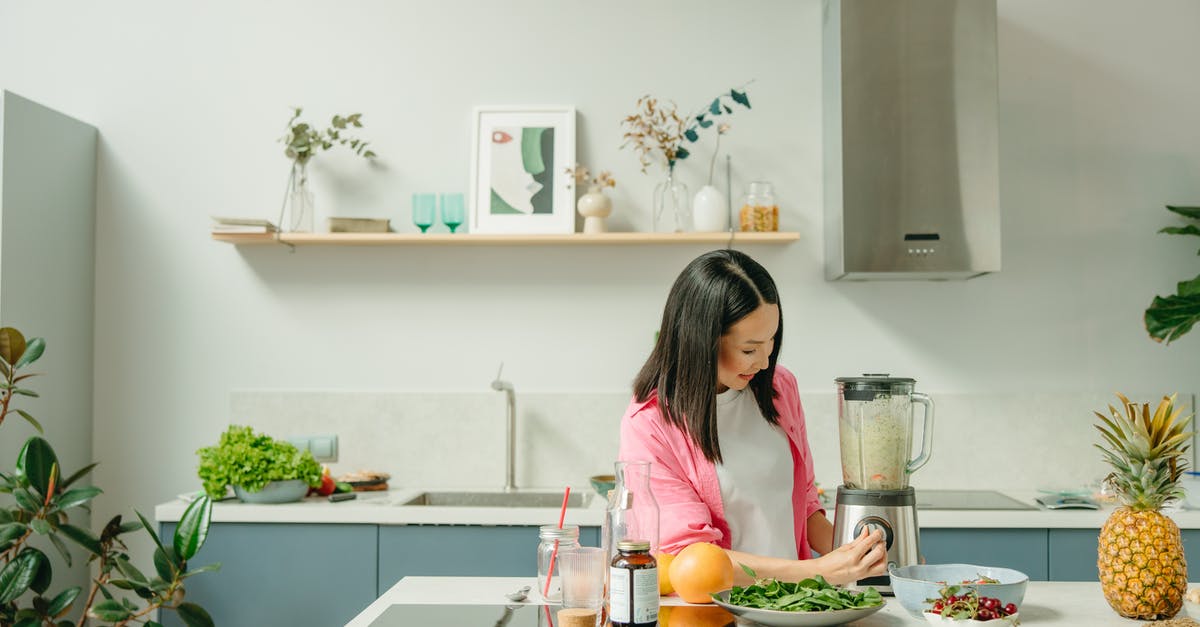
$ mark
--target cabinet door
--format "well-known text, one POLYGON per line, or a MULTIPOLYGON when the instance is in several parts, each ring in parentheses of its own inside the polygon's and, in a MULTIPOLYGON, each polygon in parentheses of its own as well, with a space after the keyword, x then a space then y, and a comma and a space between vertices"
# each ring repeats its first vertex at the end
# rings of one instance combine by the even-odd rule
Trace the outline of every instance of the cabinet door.
MULTIPOLYGON (((215 624, 224 626, 285 625, 292 627, 326 627, 345 624, 376 599, 377 579, 376 552, 378 529, 376 525, 213 523, 205 544, 189 565, 194 567, 215 562, 222 564, 220 570, 195 576, 186 581, 187 599, 199 604, 211 614, 215 624)), ((174 612, 163 612, 161 623, 169 627, 184 625, 174 612)), ((166 539, 174 534, 175 523, 164 523, 161 530, 166 539)))
MULTIPOLYGON (((1050 529, 1049 562, 1051 580, 1064 581, 1098 581, 1098 542, 1099 530, 1095 529, 1050 529)), ((1185 556, 1193 556, 1200 555, 1200 530, 1183 530, 1182 534, 1185 556)))
POLYGON ((958 563, 1009 568, 1023 572, 1032 580, 1048 580, 1048 529, 959 529, 927 528, 920 531, 920 550, 927 563, 958 563))
MULTIPOLYGON (((404 576, 537 576, 536 550, 539 542, 539 529, 535 526, 384 525, 379 530, 379 587, 377 592, 380 596, 404 576)), ((585 546, 598 546, 599 527, 585 527, 580 529, 580 543, 585 546)))

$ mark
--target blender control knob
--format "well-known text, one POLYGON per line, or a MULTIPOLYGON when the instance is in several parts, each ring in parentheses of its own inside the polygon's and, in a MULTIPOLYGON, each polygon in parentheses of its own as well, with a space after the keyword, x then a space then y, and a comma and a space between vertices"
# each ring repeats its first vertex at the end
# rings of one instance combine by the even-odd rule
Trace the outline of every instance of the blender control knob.
POLYGON ((858 538, 865 529, 868 533, 872 533, 877 530, 882 531, 884 536, 885 546, 887 550, 891 549, 893 542, 894 534, 891 525, 884 519, 877 516, 869 516, 860 520, 856 525, 854 529, 854 537, 858 538))

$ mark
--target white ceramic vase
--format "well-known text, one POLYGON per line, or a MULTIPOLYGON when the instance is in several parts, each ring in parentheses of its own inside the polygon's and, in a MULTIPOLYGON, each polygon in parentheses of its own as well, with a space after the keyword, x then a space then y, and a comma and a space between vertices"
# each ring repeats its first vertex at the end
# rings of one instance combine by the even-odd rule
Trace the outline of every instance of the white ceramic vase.
POLYGON ((583 233, 602 233, 606 231, 605 220, 612 212, 612 206, 611 199, 602 192, 602 188, 598 186, 591 186, 587 192, 578 199, 577 208, 580 215, 584 217, 583 233))
POLYGON ((729 229, 729 209, 726 196, 717 189, 711 185, 705 185, 697 193, 693 200, 692 213, 693 222, 695 230, 699 232, 714 232, 725 231, 729 229))

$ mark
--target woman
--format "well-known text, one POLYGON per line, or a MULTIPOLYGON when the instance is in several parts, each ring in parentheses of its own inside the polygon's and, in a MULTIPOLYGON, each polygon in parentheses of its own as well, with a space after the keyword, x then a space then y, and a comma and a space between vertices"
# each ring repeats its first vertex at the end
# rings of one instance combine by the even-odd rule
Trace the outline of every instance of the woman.
MULTIPOLYGON (((634 397, 622 420, 619 459, 651 461, 651 487, 660 508, 660 550, 673 554, 694 542, 711 542, 725 549, 734 563, 749 566, 759 576, 794 581, 820 574, 836 585, 886 573, 886 550, 879 530, 833 550, 833 529, 819 503, 813 477, 813 467, 797 385, 791 373, 776 365, 783 328, 777 289, 767 270, 742 252, 722 249, 699 256, 684 269, 670 290, 655 348, 634 381, 634 397)), ((744 585, 752 580, 739 568, 735 568, 735 584, 744 585)))

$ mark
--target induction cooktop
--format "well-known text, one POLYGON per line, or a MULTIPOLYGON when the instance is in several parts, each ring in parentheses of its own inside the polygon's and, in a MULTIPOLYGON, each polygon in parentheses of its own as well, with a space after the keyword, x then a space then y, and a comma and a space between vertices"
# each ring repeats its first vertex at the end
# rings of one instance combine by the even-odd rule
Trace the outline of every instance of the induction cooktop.
POLYGON ((916 488, 915 492, 918 509, 933 510, 1037 510, 1035 506, 1021 502, 996 491, 986 490, 931 490, 916 488))

